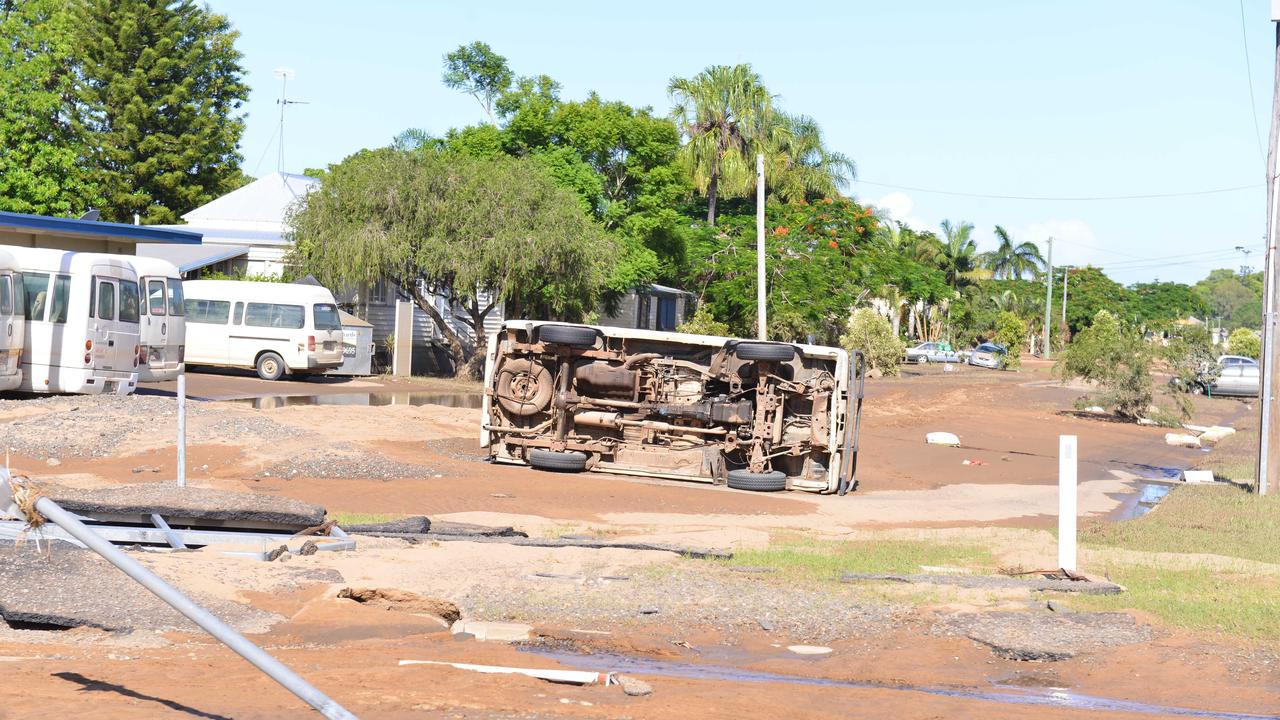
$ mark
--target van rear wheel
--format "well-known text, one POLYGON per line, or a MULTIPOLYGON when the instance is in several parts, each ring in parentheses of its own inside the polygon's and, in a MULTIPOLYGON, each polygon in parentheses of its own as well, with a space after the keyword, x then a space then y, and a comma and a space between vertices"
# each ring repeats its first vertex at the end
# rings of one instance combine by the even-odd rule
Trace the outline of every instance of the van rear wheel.
POLYGON ((256 365, 257 374, 264 380, 271 381, 275 381, 280 379, 284 375, 286 367, 282 358, 277 354, 273 352, 267 352, 259 356, 256 365))

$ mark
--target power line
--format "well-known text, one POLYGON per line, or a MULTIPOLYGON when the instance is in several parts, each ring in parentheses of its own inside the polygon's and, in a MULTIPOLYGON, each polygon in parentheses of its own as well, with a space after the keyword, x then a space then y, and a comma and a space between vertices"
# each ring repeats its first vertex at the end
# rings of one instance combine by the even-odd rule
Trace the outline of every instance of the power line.
POLYGON ((987 199, 1057 202, 1114 201, 1188 197, 1227 193, 1256 189, 1264 186, 1260 183, 1230 187, 1181 192, 1099 196, 1031 196, 996 194, 976 193, 933 189, 914 186, 883 183, 860 179, 855 179, 855 183, 887 188, 942 195, 987 199))
POLYGON ((1251 63, 1248 48, 1244 0, 1239 0, 1242 35, 1242 44, 1246 66, 1252 119, 1260 158, 1265 162, 1265 152, 1263 148, 1258 120, 1251 68, 1251 63))

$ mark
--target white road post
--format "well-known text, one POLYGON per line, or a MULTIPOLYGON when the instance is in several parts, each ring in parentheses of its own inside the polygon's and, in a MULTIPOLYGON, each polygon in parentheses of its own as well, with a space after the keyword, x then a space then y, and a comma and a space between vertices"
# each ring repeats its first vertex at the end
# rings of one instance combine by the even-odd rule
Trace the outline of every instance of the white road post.
POLYGON ((186 381, 185 371, 179 373, 177 381, 177 421, 178 427, 177 450, 177 483, 179 487, 186 487, 186 420, 185 416, 186 406, 186 381))
POLYGON ((1058 568, 1070 571, 1076 571, 1077 551, 1077 449, 1077 435, 1059 435, 1059 525, 1058 568))
POLYGON ((764 169, 764 154, 757 154, 757 274, 758 336, 759 340, 767 340, 767 296, 765 234, 765 192, 764 169))

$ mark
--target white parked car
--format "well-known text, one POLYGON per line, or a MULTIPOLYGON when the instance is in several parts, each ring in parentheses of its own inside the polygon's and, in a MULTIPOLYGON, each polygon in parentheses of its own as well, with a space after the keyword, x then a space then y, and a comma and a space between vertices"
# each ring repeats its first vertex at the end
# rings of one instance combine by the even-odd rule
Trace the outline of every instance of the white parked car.
POLYGON ((964 361, 964 357, 953 349, 949 343, 941 342, 923 342, 905 351, 906 363, 925 364, 930 362, 947 363, 959 363, 964 361))
POLYGON ((486 363, 486 392, 481 413, 481 442, 495 462, 527 464, 539 469, 566 472, 593 471, 725 484, 736 489, 761 491, 792 490, 843 494, 856 486, 857 441, 864 372, 862 355, 837 348, 621 328, 510 320, 490 338, 486 363))
POLYGON ((264 380, 278 380, 287 373, 305 375, 339 367, 343 361, 343 341, 341 324, 335 299, 330 291, 320 286, 286 283, 210 280, 185 281, 186 344, 185 359, 188 364, 255 369, 264 380))

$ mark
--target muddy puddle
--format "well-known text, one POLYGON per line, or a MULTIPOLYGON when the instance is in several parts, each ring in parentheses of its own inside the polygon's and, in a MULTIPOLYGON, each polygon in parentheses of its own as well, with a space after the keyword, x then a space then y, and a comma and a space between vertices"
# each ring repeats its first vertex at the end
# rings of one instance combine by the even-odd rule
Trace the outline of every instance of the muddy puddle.
POLYGON ((1135 519, 1144 515, 1155 507, 1173 489, 1172 485, 1162 483, 1146 482, 1139 482, 1137 491, 1119 496, 1121 503, 1107 515, 1107 519, 1117 521, 1135 519))
POLYGON ((281 395, 228 399, 227 402, 250 405, 255 409, 274 409, 283 407, 313 405, 370 406, 408 405, 413 406, 432 405, 457 408, 481 409, 483 396, 477 393, 442 393, 409 391, 403 392, 385 392, 339 393, 312 395, 281 395))
MULTIPOLYGON (((811 686, 886 690, 1019 705, 1069 708, 1093 712, 1102 711, 1229 720, 1274 720, 1275 716, 1244 713, 1218 712, 1193 708, 1154 705, 1136 701, 1108 698, 1078 693, 1065 688, 1040 686, 1036 684, 1012 682, 1007 678, 992 682, 991 689, 879 683, 853 680, 840 680, 752 670, 729 665, 694 663, 604 652, 580 653, 557 648, 530 646, 523 650, 554 660, 571 667, 628 674, 673 677, 697 680, 751 683, 777 683, 811 686)), ((797 656, 798 664, 805 661, 797 656)))

